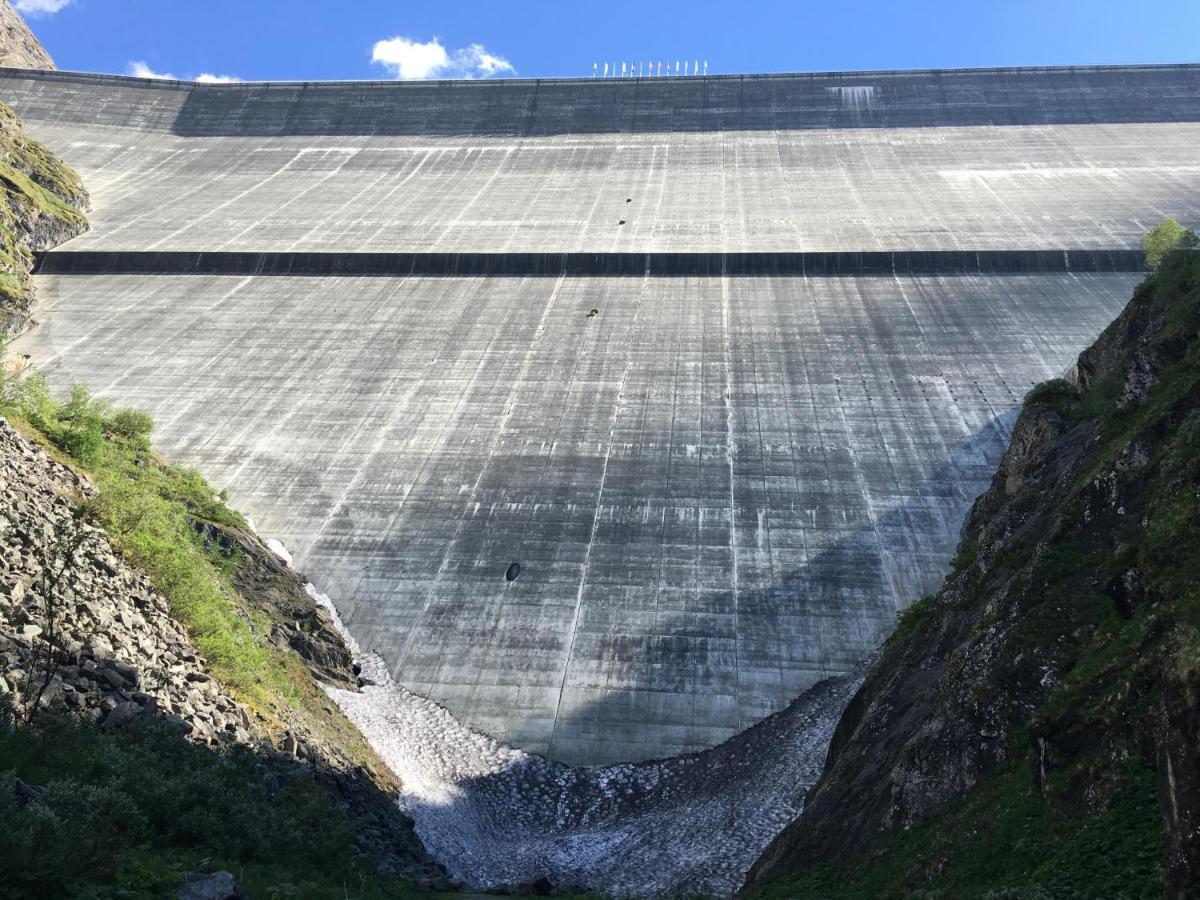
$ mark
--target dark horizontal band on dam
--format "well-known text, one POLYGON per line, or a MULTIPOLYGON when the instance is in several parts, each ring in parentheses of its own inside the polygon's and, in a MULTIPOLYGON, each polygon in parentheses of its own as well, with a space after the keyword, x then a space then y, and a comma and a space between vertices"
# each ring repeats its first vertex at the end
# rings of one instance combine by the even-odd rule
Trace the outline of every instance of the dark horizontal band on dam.
POLYGON ((351 276, 614 276, 817 276, 1094 273, 1139 272, 1145 268, 1142 252, 1128 249, 1067 249, 1053 250, 769 252, 536 253, 528 252, 468 253, 397 253, 166 251, 54 251, 43 254, 36 270, 39 275, 206 275, 351 276))
POLYGON ((515 79, 448 81, 279 82, 208 84, 81 73, 0 69, 0 96, 26 118, 174 133, 181 136, 520 135, 736 131, 1173 122, 1200 121, 1200 65, 1157 65, 819 73, 655 78, 515 79))

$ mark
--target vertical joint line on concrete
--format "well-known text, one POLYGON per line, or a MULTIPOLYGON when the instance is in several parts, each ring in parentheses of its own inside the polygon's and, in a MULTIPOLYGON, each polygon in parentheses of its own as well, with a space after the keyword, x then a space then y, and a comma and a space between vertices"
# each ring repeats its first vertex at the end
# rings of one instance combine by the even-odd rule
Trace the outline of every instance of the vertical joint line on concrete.
MULTIPOLYGON (((721 256, 721 310, 725 363, 724 367, 725 377, 724 404, 726 415, 726 439, 728 466, 730 523, 729 534, 731 555, 734 647, 733 645, 735 693, 740 711, 740 656, 739 652, 740 636, 737 514, 735 479, 736 432, 733 421, 733 381, 732 377, 733 353, 730 325, 731 292, 728 275, 727 254, 723 252, 721 256)), ((739 710, 738 723, 739 732, 743 727, 739 710)))
MULTIPOLYGON (((465 523, 470 516, 482 481, 492 464, 496 449, 500 444, 517 402, 517 394, 525 384, 534 354, 544 334, 546 323, 558 299, 565 280, 565 273, 557 278, 529 345, 524 354, 521 366, 506 402, 499 426, 495 431, 454 531, 446 546, 438 569, 429 588, 420 614, 414 621, 400 653, 393 664, 393 677, 402 682, 400 673, 416 635, 435 598, 440 581, 449 564, 452 551, 462 532, 465 523)), ((466 397, 469 389, 460 396, 459 403, 466 397)))
POLYGON ((575 607, 571 624, 569 641, 557 703, 551 728, 547 756, 552 757, 558 721, 561 713, 562 701, 574 648, 593 547, 600 518, 610 458, 615 441, 615 432, 620 416, 626 381, 631 363, 632 348, 637 328, 641 307, 648 289, 650 274, 647 267, 632 324, 630 340, 626 344, 626 357, 618 387, 601 474, 587 547, 581 567, 575 607))

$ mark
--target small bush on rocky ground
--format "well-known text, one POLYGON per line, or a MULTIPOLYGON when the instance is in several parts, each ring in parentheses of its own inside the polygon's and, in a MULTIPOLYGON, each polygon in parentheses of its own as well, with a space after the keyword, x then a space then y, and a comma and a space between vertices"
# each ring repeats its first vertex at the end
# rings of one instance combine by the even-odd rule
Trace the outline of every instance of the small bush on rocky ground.
POLYGON ((148 437, 154 426, 153 419, 148 414, 128 409, 113 410, 106 402, 92 397, 85 387, 79 386, 73 388, 67 400, 60 402, 53 397, 43 376, 32 372, 27 378, 8 382, 3 397, 3 406, 8 413, 17 415, 32 424, 57 447, 82 464, 92 466, 102 462, 105 440, 120 442, 123 448, 143 452, 149 448, 148 437))
POLYGON ((0 721, 0 894, 6 897, 158 897, 171 895, 184 873, 206 859, 234 874, 242 890, 252 897, 371 898, 420 896, 410 884, 358 868, 354 862, 354 828, 345 814, 302 766, 277 767, 246 750, 218 753, 190 744, 169 728, 145 727, 104 732, 61 715, 46 715, 30 728, 0 721))

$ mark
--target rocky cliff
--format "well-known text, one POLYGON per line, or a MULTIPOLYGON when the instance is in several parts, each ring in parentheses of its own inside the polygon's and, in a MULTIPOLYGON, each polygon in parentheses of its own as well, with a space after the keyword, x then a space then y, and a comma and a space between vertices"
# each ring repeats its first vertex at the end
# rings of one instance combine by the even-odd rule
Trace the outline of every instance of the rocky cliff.
POLYGON ((87 221, 83 214, 88 207, 88 196, 78 176, 54 154, 25 134, 19 119, 7 105, 0 103, 0 238, 0 338, 18 333, 30 325, 34 297, 30 276, 34 263, 34 254, 55 246, 87 230, 87 221))
POLYGON ((908 609, 836 730, 825 771, 807 798, 805 812, 772 845, 751 873, 752 892, 766 896, 993 896, 1196 896, 1200 891, 1200 317, 1200 255, 1179 252, 1142 285, 1121 315, 1081 357, 1071 378, 1042 384, 1028 396, 1000 470, 972 510, 952 572, 938 592, 908 609))
POLYGON ((0 0, 0 66, 19 68, 44 69, 54 69, 55 65, 51 57, 33 34, 21 16, 12 6, 9 0, 0 0))
POLYGON ((10 695, 18 717, 27 718, 31 707, 62 704, 83 718, 111 728, 139 719, 163 718, 194 740, 209 745, 244 744, 263 736, 242 707, 209 676, 206 664, 182 627, 171 617, 167 602, 144 575, 133 570, 113 547, 106 534, 81 513, 94 489, 90 480, 55 460, 0 418, 0 661, 0 692, 10 695))

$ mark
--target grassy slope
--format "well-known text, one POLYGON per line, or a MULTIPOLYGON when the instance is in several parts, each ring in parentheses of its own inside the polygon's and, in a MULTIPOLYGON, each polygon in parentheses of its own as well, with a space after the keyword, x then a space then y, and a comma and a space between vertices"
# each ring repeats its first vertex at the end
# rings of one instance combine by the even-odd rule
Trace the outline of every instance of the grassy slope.
MULTIPOLYGON (((1152 449, 1131 493, 1128 514, 1114 526, 1070 527, 1048 537, 1048 553, 1021 547, 996 564, 1019 587, 1045 599, 1025 612, 1019 641, 1056 647, 1071 663, 1062 680, 1013 740, 1008 760, 959 799, 906 831, 883 838, 842 869, 816 865, 755 888, 751 896, 851 898, 922 897, 1160 897, 1167 849, 1153 753, 1146 746, 1162 711, 1163 685, 1168 682, 1194 700, 1200 677, 1200 423, 1200 256, 1177 257, 1138 289, 1146 317, 1165 321, 1157 341, 1178 350, 1144 402, 1118 410, 1124 374, 1104 376, 1082 393, 1061 381, 1035 389, 1027 402, 1052 406, 1076 429, 1095 429, 1057 516, 1064 522, 1082 523, 1095 504, 1095 475, 1109 470, 1136 441, 1152 449), (1146 596, 1126 618, 1101 587, 1134 565, 1141 571, 1146 596), (1035 738, 1053 750, 1048 762, 1035 752, 1035 738), (1039 786, 1038 768, 1048 770, 1039 786)), ((892 650, 937 630, 938 606, 927 602, 914 606, 889 642, 892 650)), ((964 546, 957 563, 959 570, 973 567, 973 548, 964 546)), ((986 629, 994 622, 985 614, 976 628, 986 629)), ((981 582, 978 602, 988 598, 981 582)))
MULTIPOLYGON (((35 818, 31 823, 67 847, 107 821, 115 850, 112 864, 94 869, 95 885, 147 890, 178 875, 200 858, 212 857, 239 874, 246 886, 303 885, 297 896, 413 896, 415 890, 405 882, 359 871, 353 861, 351 824, 326 793, 310 782, 298 782, 283 792, 312 815, 295 829, 280 829, 276 813, 267 814, 262 775, 248 759, 221 761, 208 751, 185 747, 178 738, 150 739, 127 733, 101 735, 59 724, 53 742, 23 733, 0 738, 0 771, 11 770, 30 783, 71 785, 84 793, 113 791, 111 822, 103 810, 87 812, 68 803, 49 817, 53 827, 35 818), (136 821, 170 820, 185 813, 165 786, 178 777, 184 795, 206 807, 207 822, 236 822, 211 832, 158 828, 123 830, 114 820, 130 813, 136 821), (164 781, 163 789, 153 792, 128 790, 134 770, 143 778, 164 781), (272 844, 252 837, 265 827, 292 837, 272 844), (198 772, 190 792, 181 772, 198 772)), ((149 449, 147 418, 128 411, 114 411, 77 387, 67 401, 55 401, 37 374, 3 388, 0 412, 29 436, 43 443, 58 459, 89 475, 98 489, 89 511, 131 562, 149 575, 208 661, 213 675, 254 713, 260 729, 272 734, 298 723, 374 775, 384 788, 396 786, 360 735, 330 703, 298 656, 272 647, 267 638, 270 626, 231 586, 233 561, 204 543, 191 523, 195 520, 245 528, 242 517, 227 507, 197 472, 168 464, 149 449)), ((71 865, 73 855, 32 856, 18 847, 25 861, 42 859, 39 878, 86 876, 71 865)))

